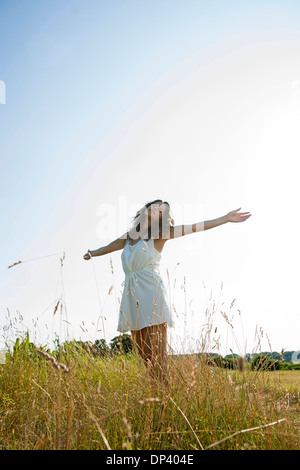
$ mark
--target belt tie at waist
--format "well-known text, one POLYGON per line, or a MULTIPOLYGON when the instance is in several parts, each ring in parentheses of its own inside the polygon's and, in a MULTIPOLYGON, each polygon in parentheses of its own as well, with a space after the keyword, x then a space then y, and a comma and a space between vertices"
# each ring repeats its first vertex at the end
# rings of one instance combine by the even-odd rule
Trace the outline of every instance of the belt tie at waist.
POLYGON ((126 279, 130 278, 129 279, 129 280, 135 275, 142 271, 143 271, 151 269, 151 274, 159 274, 159 273, 156 269, 156 268, 151 266, 147 266, 139 269, 127 271, 125 274, 125 279, 122 283, 121 285, 124 286, 125 284, 126 279))

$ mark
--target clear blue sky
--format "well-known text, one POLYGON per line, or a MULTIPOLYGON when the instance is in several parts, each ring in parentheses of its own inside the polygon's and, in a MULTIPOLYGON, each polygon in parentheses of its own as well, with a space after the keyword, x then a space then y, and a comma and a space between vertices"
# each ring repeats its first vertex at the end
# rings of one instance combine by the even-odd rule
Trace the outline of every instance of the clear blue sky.
MULTIPOLYGON (((222 1, 179 0, 127 1, 74 0, 24 1, 10 0, 0 2, 1 29, 0 34, 0 79, 6 83, 6 104, 0 106, 0 132, 1 260, 0 280, 7 286, 7 267, 21 257, 42 226, 46 224, 69 185, 81 178, 83 186, 86 178, 93 173, 106 157, 100 153, 92 162, 87 157, 112 130, 116 124, 144 93, 166 73, 203 50, 223 40, 232 40, 233 49, 240 47, 239 41, 242 34, 271 36, 281 31, 280 39, 299 33, 300 17, 299 1, 251 0, 222 1)), ((295 70, 294 80, 300 79, 295 70)), ((73 203, 66 202, 70 211, 73 203)), ((59 231, 59 224, 53 231, 59 231)), ((36 256, 44 254, 39 251, 36 256)))
POLYGON ((0 50, 1 80, 5 81, 7 89, 7 104, 0 107, 1 151, 1 233, 5 264, 11 256, 29 241, 41 223, 45 221, 62 188, 71 180, 87 151, 111 128, 118 117, 152 81, 175 64, 210 42, 214 42, 220 37, 255 28, 298 27, 300 4, 296 1, 178 1, 100 1, 52 0, 47 2, 11 0, 0 4, 1 19, 0 50), (101 117, 84 137, 84 141, 77 141, 72 153, 62 155, 61 149, 65 141, 76 133, 82 124, 101 106, 101 117), (214 27, 220 19, 223 25, 221 29, 214 27), (209 32, 204 37, 202 28, 209 32), (155 54, 156 61, 150 61, 155 54))

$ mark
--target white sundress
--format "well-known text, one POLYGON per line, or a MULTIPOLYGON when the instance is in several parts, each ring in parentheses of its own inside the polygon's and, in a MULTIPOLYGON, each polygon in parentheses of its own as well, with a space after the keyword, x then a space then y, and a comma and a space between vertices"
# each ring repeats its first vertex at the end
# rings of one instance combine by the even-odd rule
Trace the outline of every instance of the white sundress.
POLYGON ((128 238, 121 255, 122 265, 125 275, 125 279, 122 284, 124 287, 119 312, 119 318, 117 330, 120 332, 126 332, 130 330, 139 330, 147 326, 156 325, 167 322, 170 327, 174 326, 170 309, 166 300, 166 292, 164 284, 159 271, 159 263, 161 258, 161 254, 154 246, 154 239, 145 240, 143 238, 131 246, 128 238))

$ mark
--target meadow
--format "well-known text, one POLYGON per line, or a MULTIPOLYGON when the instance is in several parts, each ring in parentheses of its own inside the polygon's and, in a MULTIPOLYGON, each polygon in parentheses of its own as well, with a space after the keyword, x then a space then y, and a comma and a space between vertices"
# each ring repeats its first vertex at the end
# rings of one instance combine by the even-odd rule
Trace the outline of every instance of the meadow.
POLYGON ((0 449, 23 450, 192 450, 299 450, 299 409, 300 371, 277 371, 251 370, 247 367, 242 370, 227 370, 211 364, 204 357, 199 358, 195 355, 169 355, 169 384, 165 386, 150 379, 147 371, 137 353, 109 355, 105 357, 95 356, 83 348, 62 348, 54 354, 33 348, 19 348, 7 355, 5 363, 0 365, 0 449))
MULTIPOLYGON (((130 351, 119 351, 118 343, 113 344, 113 352, 105 349, 99 354, 77 341, 61 342, 57 338, 52 349, 30 341, 28 331, 23 336, 13 340, 22 325, 22 317, 14 318, 9 313, 3 336, 8 348, 5 360, 0 360, 0 450, 222 450, 300 450, 299 423, 300 370, 269 370, 268 366, 253 368, 242 359, 237 369, 225 368, 202 353, 210 350, 215 346, 213 321, 219 308, 211 297, 206 310, 203 329, 197 345, 200 354, 175 354, 169 347, 168 364, 168 384, 163 384, 150 378, 149 374, 135 348, 130 351)), ((237 338, 232 321, 233 300, 227 313, 221 313, 237 343, 237 338)), ((257 330, 255 351, 261 351, 262 330, 257 330)), ((52 316, 60 309, 62 316, 64 303, 61 299, 56 305, 52 316)))

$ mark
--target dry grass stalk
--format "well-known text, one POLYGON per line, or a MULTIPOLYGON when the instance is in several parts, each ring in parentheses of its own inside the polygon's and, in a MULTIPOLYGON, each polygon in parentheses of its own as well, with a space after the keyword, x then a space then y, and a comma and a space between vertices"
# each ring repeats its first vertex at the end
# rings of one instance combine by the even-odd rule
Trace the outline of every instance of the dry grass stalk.
POLYGON ((44 351, 37 349, 36 348, 36 352, 41 356, 45 358, 45 360, 51 362, 52 366, 56 369, 59 370, 63 370, 63 372, 68 373, 70 372, 70 369, 65 366, 64 364, 60 363, 58 363, 54 357, 44 351))
POLYGON ((123 422, 125 426, 129 443, 125 441, 123 442, 122 447, 125 450, 133 450, 135 443, 135 441, 138 436, 138 433, 137 435, 133 435, 131 426, 127 419, 123 415, 123 422), (129 444, 130 442, 130 446, 129 444))
POLYGON ((72 422, 74 407, 73 399, 72 394, 72 388, 70 388, 70 393, 68 393, 68 403, 67 422, 67 428, 65 446, 65 450, 71 450, 70 441, 70 439, 72 431, 72 422))
POLYGON ((18 264, 22 263, 22 261, 17 261, 19 262, 16 262, 13 264, 9 266, 8 265, 8 269, 18 264))
POLYGON ((33 379, 30 380, 38 387, 38 388, 42 390, 45 395, 48 396, 48 397, 51 401, 52 403, 53 401, 49 393, 43 388, 33 379))
POLYGON ((99 420, 95 417, 90 409, 86 403, 84 395, 82 395, 83 402, 90 416, 90 417, 96 426, 98 431, 102 438, 105 445, 108 450, 112 450, 109 444, 105 435, 100 427, 98 423, 99 420))
POLYGON ((237 362, 237 369, 241 372, 245 372, 246 370, 246 361, 245 357, 239 356, 237 362))
POLYGON ((55 315, 57 311, 60 301, 61 300, 58 300, 54 309, 53 315, 55 315))
POLYGON ((162 401, 158 398, 148 398, 144 400, 139 400, 137 403, 137 404, 142 405, 146 404, 147 403, 159 402, 162 401))
POLYGON ((225 438, 210 445, 203 450, 207 450, 220 444, 240 434, 258 430, 271 426, 278 424, 287 420, 284 418, 275 422, 260 426, 252 428, 241 430, 229 436, 225 437, 225 438))
POLYGON ((45 437, 47 438, 44 438, 38 442, 34 448, 34 450, 39 450, 42 446, 43 445, 47 442, 51 440, 49 436, 45 437))
POLYGON ((204 449, 198 437, 192 427, 188 419, 181 409, 180 408, 174 401, 171 397, 169 398, 172 402, 177 408, 180 412, 190 427, 198 443, 201 450, 205 450, 204 449))

